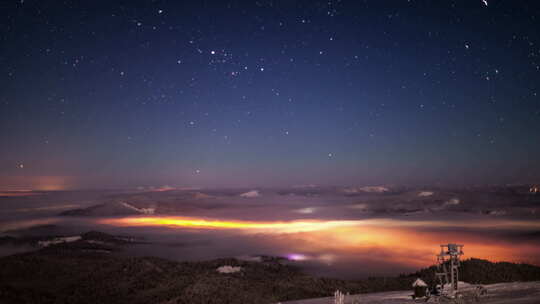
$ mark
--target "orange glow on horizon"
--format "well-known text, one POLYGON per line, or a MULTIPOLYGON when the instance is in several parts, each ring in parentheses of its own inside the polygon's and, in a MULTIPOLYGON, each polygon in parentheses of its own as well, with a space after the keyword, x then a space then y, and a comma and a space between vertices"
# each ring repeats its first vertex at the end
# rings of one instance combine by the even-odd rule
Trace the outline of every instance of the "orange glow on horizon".
POLYGON ((453 227, 466 228, 506 228, 504 229, 540 228, 540 222, 532 221, 497 220, 485 221, 410 221, 390 219, 339 220, 321 220, 311 219, 288 221, 278 221, 264 222, 233 220, 226 220, 169 216, 133 216, 135 217, 113 218, 101 219, 100 223, 117 226, 166 226, 179 228, 183 227, 188 228, 213 229, 243 229, 266 230, 278 232, 316 231, 340 227, 372 227, 395 228, 399 227, 412 228, 420 228, 424 227, 435 228, 449 228, 453 227))
POLYGON ((271 221, 261 222, 179 217, 141 217, 110 218, 98 220, 100 223, 116 226, 160 226, 176 229, 180 228, 216 230, 237 230, 246 235, 258 233, 280 236, 267 239, 279 246, 285 246, 296 252, 313 252, 338 253, 337 256, 344 255, 383 261, 390 259, 394 262, 421 267, 433 264, 435 254, 439 252, 439 244, 456 242, 465 244, 466 257, 484 258, 493 261, 508 261, 538 263, 533 254, 540 252, 540 244, 509 244, 509 242, 488 240, 472 233, 426 230, 422 228, 476 228, 491 229, 495 227, 518 230, 525 228, 539 228, 540 223, 504 220, 479 222, 411 221, 384 219, 344 220, 325 221, 321 220, 271 221), (533 255, 527 256, 527 252, 533 255))
POLYGON ((290 232, 313 231, 346 226, 352 226, 356 224, 356 221, 324 221, 308 220, 285 222, 263 222, 241 221, 212 220, 210 219, 178 217, 127 217, 125 218, 116 218, 99 220, 102 223, 117 226, 165 226, 178 228, 182 227, 187 228, 210 229, 232 229, 251 230, 271 232, 290 232))
POLYGON ((69 176, 9 176, 11 177, 0 176, 0 188, 2 188, 2 191, 8 192, 21 190, 28 191, 27 189, 32 189, 29 191, 58 191, 71 189, 74 184, 74 178, 69 176))
POLYGON ((43 193, 38 192, 34 192, 31 190, 11 190, 7 191, 0 191, 0 197, 22 197, 31 196, 42 195, 43 193))

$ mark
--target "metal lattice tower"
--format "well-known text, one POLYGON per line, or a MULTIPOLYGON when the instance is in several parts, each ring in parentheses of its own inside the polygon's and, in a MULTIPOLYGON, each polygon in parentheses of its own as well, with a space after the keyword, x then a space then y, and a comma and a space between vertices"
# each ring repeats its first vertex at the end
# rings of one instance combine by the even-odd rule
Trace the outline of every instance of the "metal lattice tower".
POLYGON ((460 256, 463 255, 463 245, 453 244, 447 244, 445 245, 440 245, 442 251, 437 256, 438 265, 438 269, 436 273, 436 277, 437 281, 441 284, 441 288, 444 288, 445 284, 450 284, 452 293, 456 292, 458 288, 458 283, 459 275, 458 268, 460 265, 460 256))

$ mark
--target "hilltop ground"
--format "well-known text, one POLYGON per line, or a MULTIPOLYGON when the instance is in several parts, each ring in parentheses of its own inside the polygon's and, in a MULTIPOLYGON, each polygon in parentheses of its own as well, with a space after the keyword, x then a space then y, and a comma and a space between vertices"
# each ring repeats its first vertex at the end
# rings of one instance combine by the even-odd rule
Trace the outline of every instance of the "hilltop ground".
MULTIPOLYGON (((540 295, 540 281, 534 282, 522 282, 502 283, 483 285, 487 291, 487 295, 481 296, 478 302, 485 304, 505 304, 509 303, 516 304, 535 304, 539 303, 540 295)), ((346 296, 344 304, 403 304, 422 303, 426 299, 421 299, 413 300, 411 297, 412 291, 395 291, 388 292, 361 294, 346 296)), ((304 300, 285 302, 281 304, 334 304, 334 297, 326 297, 324 298, 310 299, 304 300)), ((472 289, 474 285, 466 286, 462 286, 468 284, 464 284, 459 287, 465 294, 472 289)), ((479 303, 470 299, 466 299, 464 303, 479 303)), ((436 303, 434 298, 427 301, 429 303, 436 303)))
MULTIPOLYGON (((331 296, 337 289, 353 294, 397 290, 408 290, 394 294, 408 297, 411 282, 419 276, 428 281, 432 276, 433 268, 424 269, 414 274, 383 278, 374 278, 350 281, 316 277, 305 274, 282 258, 268 257, 258 257, 249 261, 234 259, 222 259, 200 262, 178 262, 152 257, 130 257, 121 253, 123 246, 128 246, 132 239, 113 236, 97 232, 83 234, 78 238, 70 238, 68 243, 58 243, 41 239, 37 242, 45 247, 39 250, 0 258, 0 303, 204 303, 270 303, 331 296), (228 273, 218 272, 220 266, 231 266, 239 271, 228 273)), ((462 280, 472 283, 489 283, 523 281, 540 281, 540 267, 522 264, 502 263, 492 263, 483 260, 471 259, 464 262, 462 268, 462 280)), ((3 242, 25 242, 11 238, 3 242)), ((301 303, 326 303, 318 301, 301 303)))

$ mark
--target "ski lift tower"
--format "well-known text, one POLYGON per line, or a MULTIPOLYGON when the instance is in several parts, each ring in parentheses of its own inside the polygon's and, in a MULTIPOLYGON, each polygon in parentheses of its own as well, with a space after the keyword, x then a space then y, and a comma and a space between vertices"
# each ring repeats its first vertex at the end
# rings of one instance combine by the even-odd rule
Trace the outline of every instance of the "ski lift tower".
POLYGON ((441 290, 444 291, 445 284, 450 284, 450 294, 456 294, 458 287, 458 279, 459 277, 458 268, 460 265, 460 256, 463 255, 463 245, 453 244, 448 244, 444 245, 440 245, 441 249, 441 253, 437 255, 438 267, 436 274, 437 280, 441 286, 441 290))

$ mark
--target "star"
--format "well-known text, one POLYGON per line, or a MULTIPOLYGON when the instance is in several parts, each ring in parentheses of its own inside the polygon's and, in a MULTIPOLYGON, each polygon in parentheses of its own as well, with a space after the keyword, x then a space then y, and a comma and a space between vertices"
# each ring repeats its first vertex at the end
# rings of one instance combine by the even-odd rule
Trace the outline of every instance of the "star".
MULTIPOLYGON (((182 149, 182 153, 158 153, 159 157, 178 164, 175 168, 196 179, 200 163, 187 161, 207 158, 226 163, 238 161, 239 170, 245 170, 253 160, 261 170, 253 170, 254 184, 266 180, 269 162, 264 159, 287 150, 287 161, 280 162, 276 171, 286 172, 287 166, 308 154, 314 157, 314 171, 354 159, 360 159, 350 176, 375 177, 361 171, 362 164, 371 162, 390 180, 393 167, 383 159, 406 161, 399 154, 399 144, 420 134, 425 143, 452 135, 449 145, 464 146, 473 138, 486 147, 492 140, 510 153, 483 150, 502 164, 508 158, 540 151, 533 139, 514 146, 511 134, 520 132, 524 138, 534 138, 535 130, 531 126, 540 120, 540 86, 534 81, 540 74, 540 42, 533 30, 539 22, 532 11, 512 0, 501 7, 499 1, 475 0, 479 16, 467 17, 467 8, 452 1, 431 3, 422 7, 429 16, 443 10, 453 13, 441 15, 441 20, 423 19, 414 27, 396 26, 406 19, 405 10, 382 3, 386 8, 380 11, 362 1, 325 1, 313 9, 304 4, 290 7, 277 1, 258 1, 254 7, 241 2, 202 5, 153 2, 149 6, 130 1, 120 5, 100 5, 98 14, 107 17, 84 19, 91 8, 82 1, 74 6, 58 6, 58 17, 64 20, 61 27, 54 23, 33 24, 33 1, 13 0, 10 10, 1 10, 3 19, 21 18, 20 26, 8 28, 11 34, 4 39, 9 50, 0 56, 5 65, 1 73, 6 83, 0 102, 8 111, 0 111, 0 118, 15 131, 4 134, 4 142, 15 142, 16 149, 0 149, 0 159, 11 159, 7 166, 19 174, 37 174, 36 168, 54 168, 56 161, 41 157, 39 149, 52 153, 63 149, 63 143, 82 134, 104 134, 88 137, 87 145, 72 145, 67 155, 78 167, 74 174, 95 174, 84 169, 97 166, 103 157, 117 156, 119 143, 129 147, 125 162, 117 163, 120 169, 136 167, 151 169, 152 179, 165 180, 166 162, 161 160, 144 165, 147 140, 173 152, 182 149), (25 42, 38 40, 46 32, 51 38, 33 48, 25 42), (99 147, 101 153, 85 158, 87 146, 99 147), (357 36, 360 24, 372 29, 373 34, 357 36), (244 160, 230 151, 245 151, 255 156, 244 160), (271 7, 281 13, 267 16, 260 10, 271 7), (206 16, 213 21, 207 24, 191 16, 206 16), (23 134, 35 134, 34 140, 25 140, 23 134), (48 71, 45 76, 33 77, 40 71, 48 71), (120 48, 113 37, 122 37, 120 48), (21 102, 21 89, 28 91, 21 102), (327 148, 336 149, 339 159, 331 152, 327 148), (382 18, 372 18, 371 13, 380 14, 382 18), (28 11, 19 16, 16 9, 28 11), (512 56, 500 57, 507 50, 512 56), (495 18, 503 13, 509 18, 495 18), (78 21, 86 20, 83 28, 78 21), (413 35, 416 39, 401 39, 413 35)), ((423 146, 411 145, 411 161, 417 161, 424 153, 414 153, 423 146)), ((204 173, 225 176, 225 166, 217 166, 204 173)), ((457 148, 446 152, 443 145, 433 145, 436 153, 459 153, 457 148)), ((58 168, 58 175, 71 174, 71 168, 64 164, 58 168)), ((252 180, 243 175, 234 180, 240 185, 252 180)), ((460 156, 456 154, 444 159, 444 167, 460 156)), ((434 171, 426 170, 422 176, 429 183, 434 171)), ((540 166, 533 165, 528 172, 540 172, 540 166)), ((511 169, 504 167, 501 175, 510 176, 511 169)), ((436 160, 432 158, 424 163, 427 169, 436 160)), ((335 178, 331 177, 320 177, 323 184, 335 178)), ((493 176, 473 175, 487 180, 493 176)), ((108 181, 116 184, 116 175, 108 181)), ((210 183, 213 179, 198 181, 210 183)))

